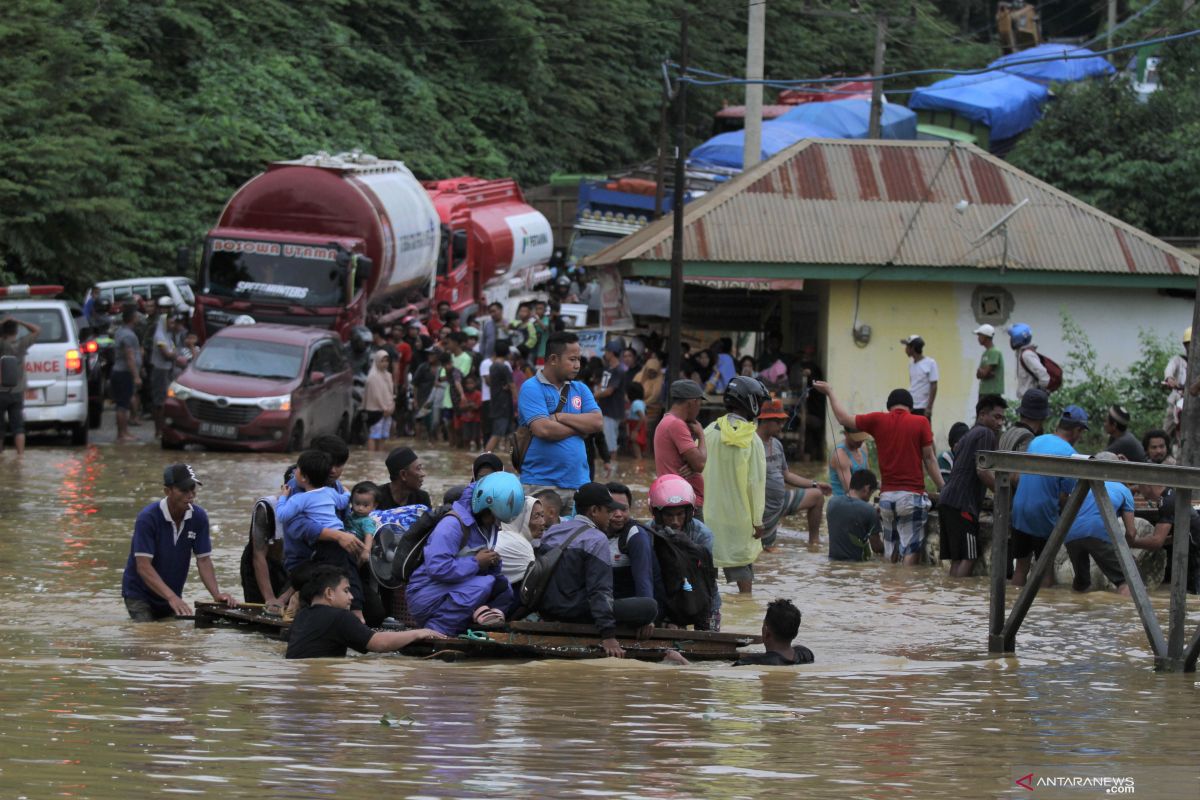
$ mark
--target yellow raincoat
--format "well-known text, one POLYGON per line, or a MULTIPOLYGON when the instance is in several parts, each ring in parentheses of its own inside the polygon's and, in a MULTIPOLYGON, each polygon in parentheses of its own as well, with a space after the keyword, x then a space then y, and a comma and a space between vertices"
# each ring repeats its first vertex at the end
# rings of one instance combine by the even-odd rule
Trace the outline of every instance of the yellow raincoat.
POLYGON ((703 474, 705 490, 704 520, 714 533, 713 561, 717 567, 737 567, 754 563, 763 549, 760 540, 754 538, 754 528, 762 523, 765 501, 766 463, 764 445, 756 433, 757 424, 740 419, 733 420, 727 415, 719 418, 705 429, 707 460, 703 474))

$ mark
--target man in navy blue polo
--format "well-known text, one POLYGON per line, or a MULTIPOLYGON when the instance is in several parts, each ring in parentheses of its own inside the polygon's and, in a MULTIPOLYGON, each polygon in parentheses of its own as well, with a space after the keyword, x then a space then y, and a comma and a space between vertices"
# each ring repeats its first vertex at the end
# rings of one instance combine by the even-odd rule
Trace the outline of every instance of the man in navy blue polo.
MULTIPOLYGON (((519 424, 529 427, 533 435, 522 463, 520 476, 528 495, 548 487, 569 495, 590 479, 584 437, 602 430, 603 420, 599 407, 586 383, 573 380, 580 370, 581 350, 576 334, 559 331, 548 338, 544 368, 522 384, 518 402, 519 424)), ((569 496, 562 498, 569 509, 571 502, 569 496)))
POLYGON ((137 516, 129 554, 122 581, 122 595, 131 618, 138 622, 150 622, 174 615, 189 616, 194 612, 181 596, 190 569, 192 554, 196 555, 198 572, 204 585, 215 601, 237 606, 234 596, 220 591, 211 559, 211 546, 207 513, 193 502, 199 482, 188 464, 173 464, 164 470, 164 498, 143 508, 137 516))

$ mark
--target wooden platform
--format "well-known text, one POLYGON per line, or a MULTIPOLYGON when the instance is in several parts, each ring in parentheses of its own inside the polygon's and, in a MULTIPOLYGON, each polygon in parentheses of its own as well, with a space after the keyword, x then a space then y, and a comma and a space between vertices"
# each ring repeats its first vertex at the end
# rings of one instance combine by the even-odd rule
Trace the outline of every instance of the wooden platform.
MULTIPOLYGON (((517 621, 501 627, 476 627, 458 638, 418 643, 400 651, 403 655, 435 658, 451 661, 473 658, 584 659, 605 657, 595 628, 590 625, 565 623, 517 621)), ((617 628, 617 638, 629 658, 658 662, 667 650, 676 650, 691 661, 735 661, 739 654, 738 648, 761 643, 761 637, 756 635, 656 628, 648 639, 638 639, 633 628, 617 628)), ((230 608, 216 603, 197 603, 195 607, 195 624, 197 628, 225 626, 243 627, 286 642, 289 629, 281 617, 268 614, 257 608, 230 608)))

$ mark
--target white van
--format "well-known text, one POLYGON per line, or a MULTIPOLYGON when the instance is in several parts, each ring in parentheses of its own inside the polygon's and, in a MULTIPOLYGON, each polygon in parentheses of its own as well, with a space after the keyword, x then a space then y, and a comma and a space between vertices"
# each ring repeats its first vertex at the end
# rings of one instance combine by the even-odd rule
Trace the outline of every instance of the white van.
POLYGON ((101 290, 100 300, 101 308, 107 310, 114 304, 120 305, 137 295, 148 303, 156 303, 160 297, 170 297, 173 301, 176 310, 190 313, 195 307, 195 298, 192 280, 181 276, 161 277, 135 278, 103 281, 96 284, 101 290))
POLYGON ((85 445, 88 439, 88 382, 78 329, 69 303, 54 297, 63 287, 0 286, 0 320, 9 316, 41 326, 39 337, 29 350, 25 359, 26 386, 24 414, 26 431, 52 428, 71 433, 73 445, 85 445))

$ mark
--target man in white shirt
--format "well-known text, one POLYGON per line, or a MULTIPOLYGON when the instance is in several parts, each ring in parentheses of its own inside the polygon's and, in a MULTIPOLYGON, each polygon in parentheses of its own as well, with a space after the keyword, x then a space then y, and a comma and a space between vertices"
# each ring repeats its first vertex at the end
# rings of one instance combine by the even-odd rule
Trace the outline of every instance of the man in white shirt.
POLYGON ((1183 352, 1174 354, 1165 368, 1163 386, 1169 390, 1163 428, 1169 436, 1174 436, 1176 424, 1175 406, 1182 396, 1187 383, 1187 355, 1191 339, 1192 329, 1190 325, 1185 331, 1183 337, 1183 352))
POLYGON ((931 418, 934 402, 936 398, 939 376, 936 361, 923 355, 925 343, 920 334, 913 334, 900 341, 905 347, 906 355, 913 360, 909 366, 910 382, 910 392, 914 404, 912 413, 931 418))

